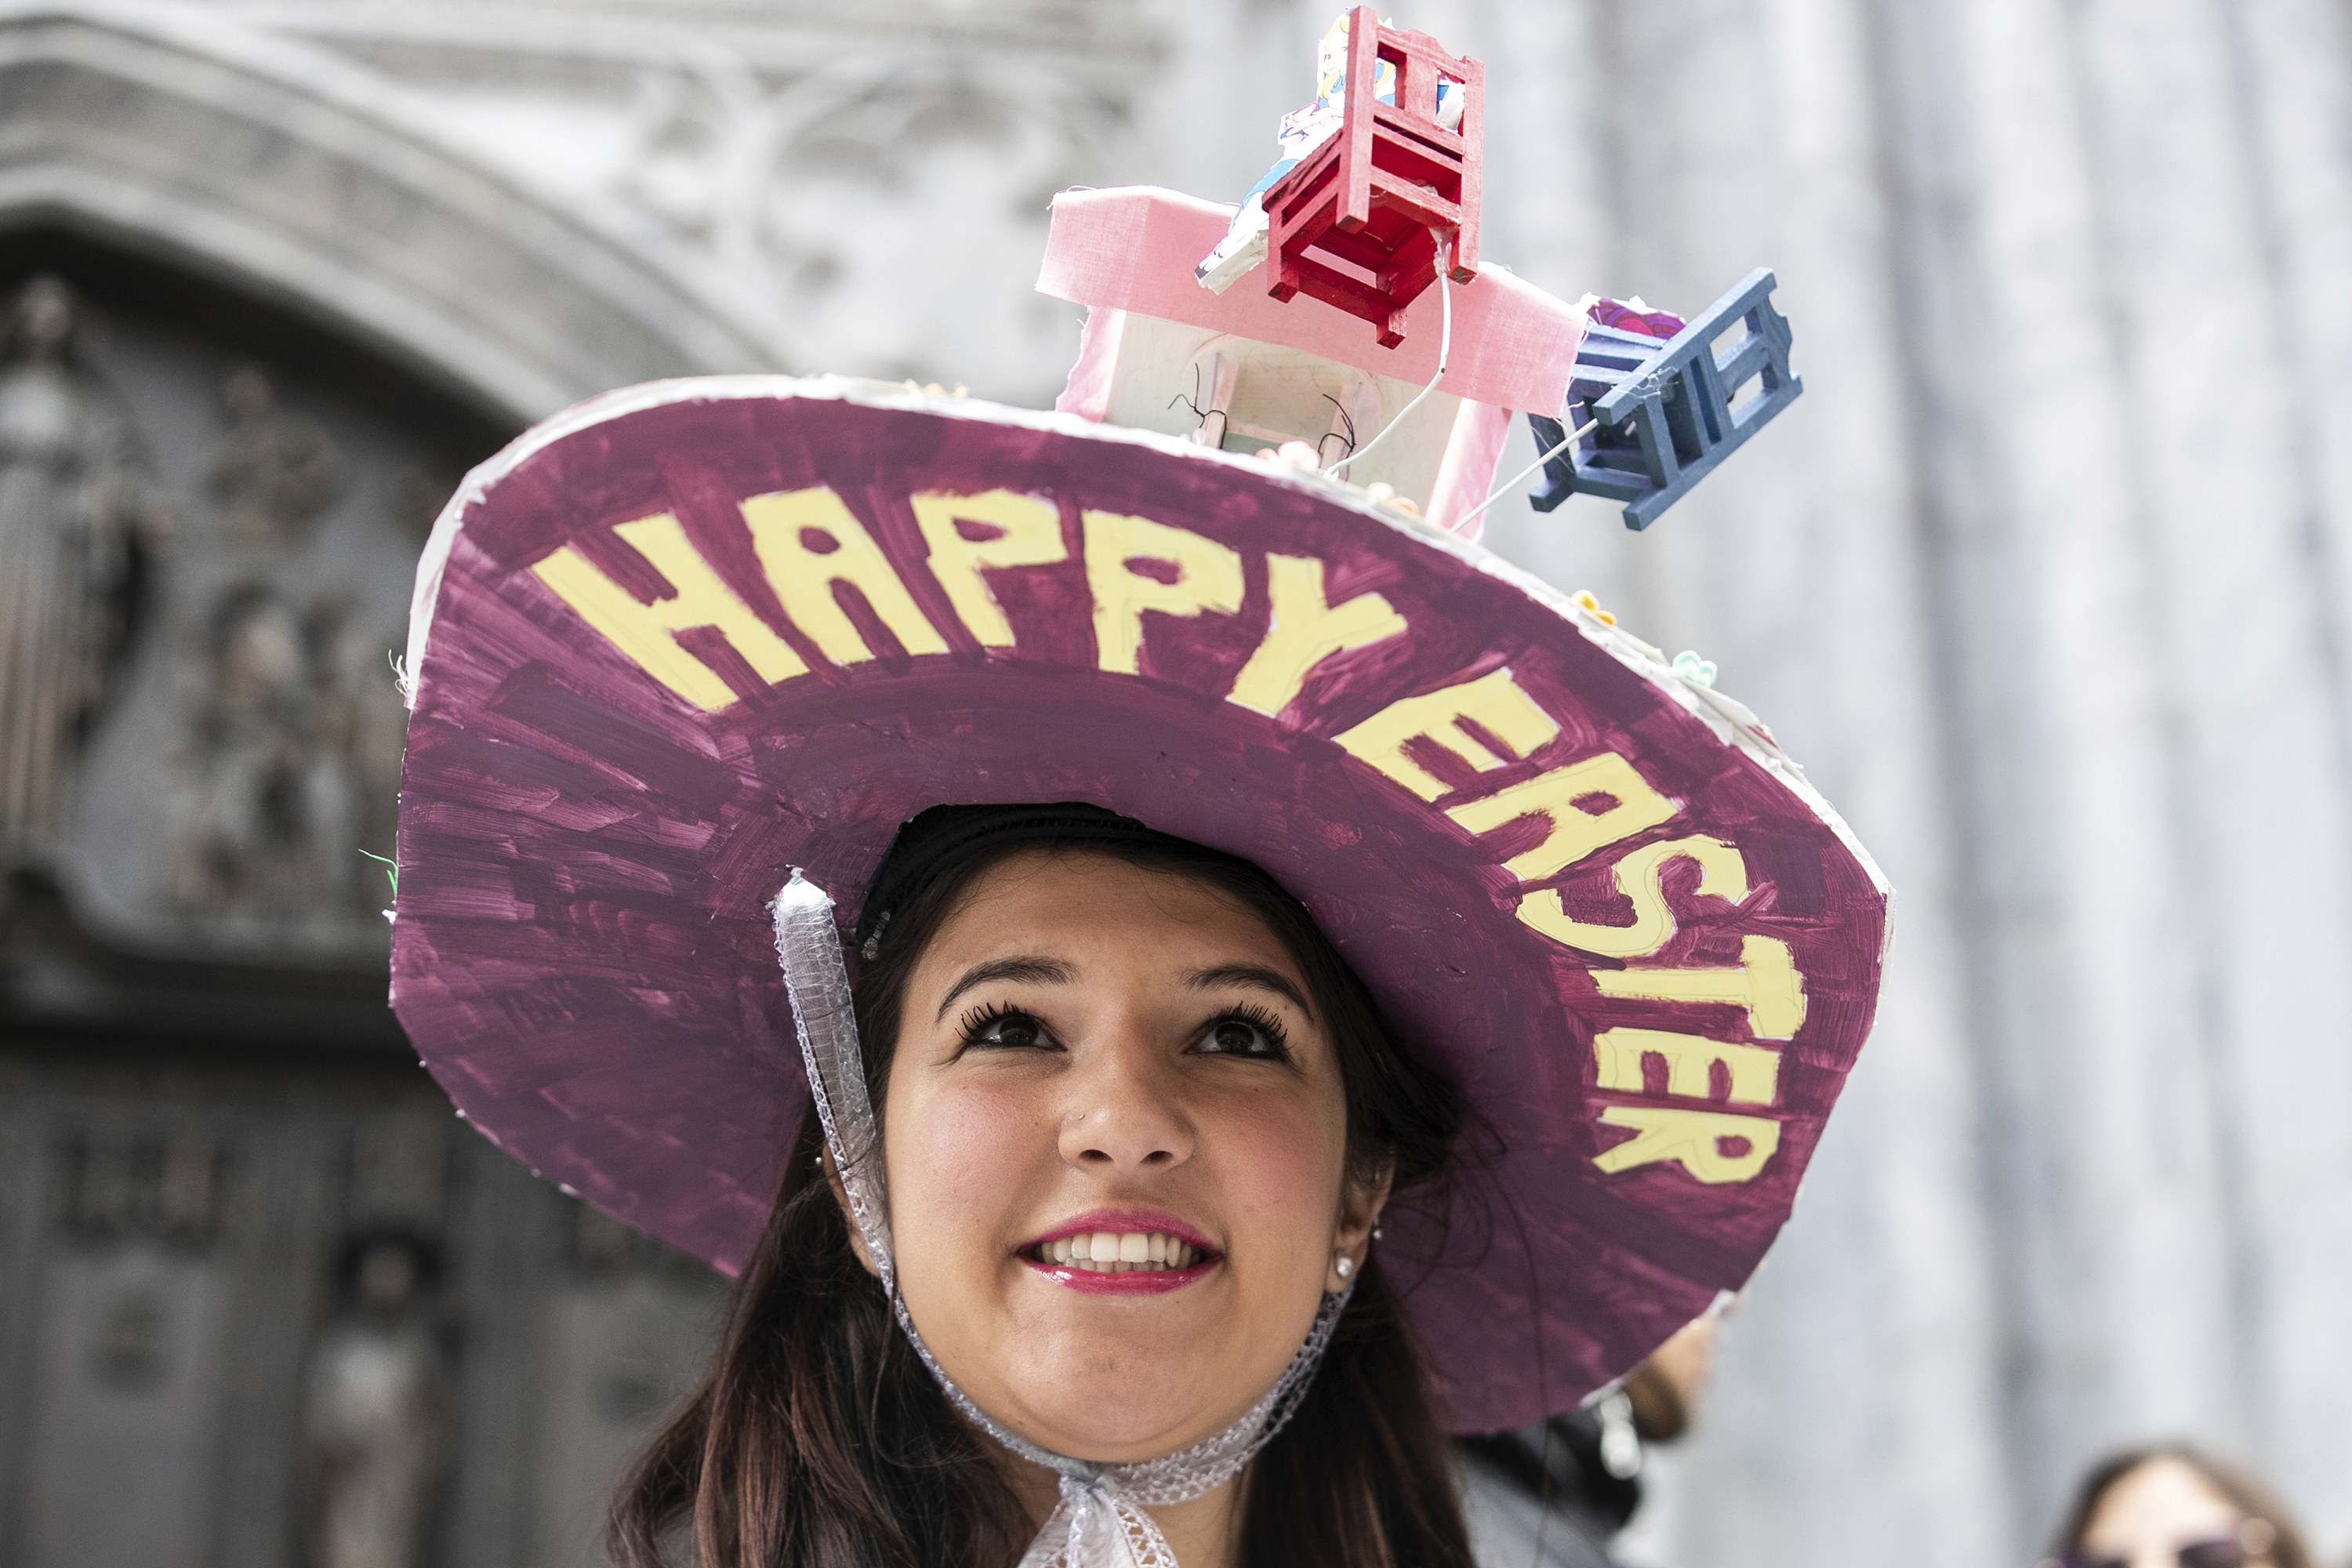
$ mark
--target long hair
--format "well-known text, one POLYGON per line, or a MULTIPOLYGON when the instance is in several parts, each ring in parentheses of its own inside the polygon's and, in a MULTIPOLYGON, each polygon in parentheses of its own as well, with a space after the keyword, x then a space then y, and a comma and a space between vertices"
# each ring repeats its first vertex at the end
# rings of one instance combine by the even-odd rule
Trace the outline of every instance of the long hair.
MULTIPOLYGON (((688 1524, 698 1568, 1010 1568, 1034 1529, 978 1434, 955 1411, 898 1330, 879 1286, 855 1256, 847 1223, 822 1171, 823 1134, 813 1111, 803 1119, 769 1223, 740 1281, 722 1344, 702 1383, 624 1482, 610 1516, 609 1550, 623 1568, 668 1568, 688 1524)), ((1244 1568, 1472 1568, 1444 1442, 1412 1339, 1374 1251, 1358 1275, 1354 1293, 1298 1410, 1244 1473, 1239 1538, 1244 1568)), ((1440 1183, 1469 1113, 1457 1087, 1400 1048, 1369 992, 1299 903, 1253 863, 1172 840, 1062 846, 1194 880, 1258 917, 1290 952, 1335 1043, 1347 1105, 1348 1164, 1352 1180, 1389 1174, 1395 1193, 1440 1183)), ((1031 841, 977 852, 941 873, 895 914, 887 941, 861 969, 852 990, 872 1103, 881 1107, 908 984, 923 950, 983 871, 1010 855, 1041 847, 1031 841)))
POLYGON ((2277 1568, 2317 1568, 2316 1562, 2281 1500, 2252 1475, 2213 1458, 2186 1444, 2160 1444, 2119 1452, 2096 1465, 2081 1481, 2052 1552, 2053 1560, 2063 1561, 2080 1546, 2101 1504, 2117 1483, 2149 1462, 2168 1458, 2188 1467, 2250 1521, 2263 1521, 2274 1531, 2269 1556, 2277 1568))

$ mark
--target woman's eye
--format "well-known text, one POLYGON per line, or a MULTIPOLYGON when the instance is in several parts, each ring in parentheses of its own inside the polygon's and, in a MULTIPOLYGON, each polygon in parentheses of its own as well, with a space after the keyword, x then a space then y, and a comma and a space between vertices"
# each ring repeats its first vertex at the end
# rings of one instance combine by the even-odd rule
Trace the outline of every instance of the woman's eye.
POLYGON ((1278 1028, 1244 1019, 1228 1017, 1212 1024, 1202 1042, 1202 1048, 1210 1053, 1248 1057, 1273 1058, 1285 1056, 1286 1048, 1278 1028))
POLYGON ((1006 1013, 982 1022, 967 1034, 966 1046, 1019 1049, 1035 1048, 1046 1043, 1044 1029, 1039 1021, 1024 1013, 1006 1013))

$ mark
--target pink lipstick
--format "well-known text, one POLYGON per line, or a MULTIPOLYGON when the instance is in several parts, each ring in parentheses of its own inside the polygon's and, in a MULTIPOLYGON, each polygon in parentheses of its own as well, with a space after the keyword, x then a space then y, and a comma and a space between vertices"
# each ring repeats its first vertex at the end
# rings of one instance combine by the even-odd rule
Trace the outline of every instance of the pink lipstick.
POLYGON ((1123 1208, 1095 1210, 1066 1221, 1015 1251, 1025 1264, 1060 1284, 1087 1294, 1155 1294, 1179 1289, 1205 1276, 1223 1258, 1197 1229, 1158 1210, 1123 1208))

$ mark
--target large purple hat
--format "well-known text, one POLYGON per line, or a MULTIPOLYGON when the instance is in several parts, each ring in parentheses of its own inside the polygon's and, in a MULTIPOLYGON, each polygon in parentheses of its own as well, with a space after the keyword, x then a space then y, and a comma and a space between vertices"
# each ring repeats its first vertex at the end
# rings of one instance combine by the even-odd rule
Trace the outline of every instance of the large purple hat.
POLYGON ((806 1093, 766 906, 794 866, 834 893, 846 920, 898 826, 933 804, 1089 801, 1258 863, 1302 899, 1411 1042, 1460 1079, 1497 1147, 1450 1217, 1401 1204, 1384 1242, 1458 1430, 1507 1427, 1570 1407, 1748 1279, 1787 1215, 1829 1110, 1869 1030, 1887 930, 1887 888, 1863 849, 1754 717, 1591 608, 1339 481, 1148 434, 862 383, 744 378, 663 384, 607 395, 541 426, 473 475, 438 523, 417 582, 394 944, 394 1005, 428 1068, 478 1129, 570 1193, 726 1270, 740 1268, 761 1229, 806 1093))

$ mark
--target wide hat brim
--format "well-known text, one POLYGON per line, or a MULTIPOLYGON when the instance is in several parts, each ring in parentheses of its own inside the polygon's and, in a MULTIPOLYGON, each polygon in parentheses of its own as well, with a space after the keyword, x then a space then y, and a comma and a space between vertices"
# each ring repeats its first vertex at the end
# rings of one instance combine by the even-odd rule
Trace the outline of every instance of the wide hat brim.
POLYGON ((845 923, 898 826, 933 804, 1087 801, 1256 862, 1296 893, 1371 987, 1404 1039, 1463 1082, 1492 1138, 1460 1200, 1394 1205, 1381 1245, 1458 1430, 1496 1430, 1570 1408, 1748 1279, 1785 1219, 1832 1105, 1869 1030, 1887 930, 1886 886, 1843 824, 1745 710, 1675 672, 1642 643, 1500 561, 1319 477, 1119 428, 863 384, 757 377, 662 384, 599 398, 529 433, 471 477, 437 526, 419 576, 393 949, 394 1005, 425 1064, 476 1128, 569 1193, 727 1271, 740 1269, 761 1230, 806 1093, 766 906, 795 866, 835 894, 845 923))

